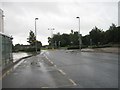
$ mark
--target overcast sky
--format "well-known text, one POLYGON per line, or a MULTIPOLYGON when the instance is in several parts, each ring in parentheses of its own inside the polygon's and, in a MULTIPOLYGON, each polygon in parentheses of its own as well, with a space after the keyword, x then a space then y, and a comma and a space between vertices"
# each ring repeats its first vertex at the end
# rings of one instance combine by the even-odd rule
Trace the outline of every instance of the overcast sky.
POLYGON ((32 30, 34 31, 34 18, 36 17, 40 19, 38 20, 37 21, 37 39, 41 41, 43 45, 44 45, 48 44, 48 40, 47 38, 51 36, 51 32, 47 29, 50 28, 55 28, 54 32, 52 33, 56 34, 57 32, 64 33, 70 33, 71 29, 75 31, 78 31, 78 19, 76 19, 76 15, 80 17, 80 22, 81 34, 84 35, 89 34, 89 31, 95 26, 104 30, 104 31, 107 30, 112 23, 118 25, 118 5, 117 0, 115 1, 117 2, 80 2, 75 0, 72 1, 70 0, 70 3, 69 1, 65 2, 62 1, 62 2, 53 1, 49 2, 48 1, 42 2, 1 2, 2 8, 2 9, 4 12, 5 17, 4 19, 4 23, 5 33, 13 36, 13 44, 18 44, 16 43, 24 44, 28 44, 27 41, 27 39, 29 35, 29 31, 32 30))

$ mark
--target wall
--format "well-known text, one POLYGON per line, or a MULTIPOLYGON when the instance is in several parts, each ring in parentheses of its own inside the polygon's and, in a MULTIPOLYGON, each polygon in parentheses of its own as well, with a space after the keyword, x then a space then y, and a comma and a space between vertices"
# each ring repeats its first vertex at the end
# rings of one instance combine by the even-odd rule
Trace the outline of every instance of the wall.
POLYGON ((0 34, 0 40, 3 42, 0 42, 0 44, 2 48, 1 47, 2 51, 1 49, 2 53, 1 51, 2 55, 2 69, 3 69, 9 65, 10 65, 10 62, 11 64, 13 60, 12 53, 12 38, 8 36, 1 33, 0 34))

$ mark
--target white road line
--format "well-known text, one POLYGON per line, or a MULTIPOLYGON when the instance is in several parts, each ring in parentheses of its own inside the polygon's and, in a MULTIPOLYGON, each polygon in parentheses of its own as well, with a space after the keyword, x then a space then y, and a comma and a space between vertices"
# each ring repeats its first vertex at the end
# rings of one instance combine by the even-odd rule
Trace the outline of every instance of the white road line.
POLYGON ((46 59, 52 64, 55 64, 48 58, 45 54, 46 59))
POLYGON ((40 87, 43 88, 50 88, 48 87, 40 87))
POLYGON ((45 54, 45 57, 49 60, 47 56, 45 54))
POLYGON ((77 84, 71 79, 68 80, 72 83, 72 84, 76 86, 77 84))
POLYGON ((55 64, 54 67, 57 67, 55 64))
POLYGON ((64 75, 65 75, 67 74, 60 69, 57 70, 64 75))
POLYGON ((54 64, 52 61, 49 63, 54 64))
POLYGON ((7 73, 4 74, 0 77, 1 79, 5 77, 7 73))

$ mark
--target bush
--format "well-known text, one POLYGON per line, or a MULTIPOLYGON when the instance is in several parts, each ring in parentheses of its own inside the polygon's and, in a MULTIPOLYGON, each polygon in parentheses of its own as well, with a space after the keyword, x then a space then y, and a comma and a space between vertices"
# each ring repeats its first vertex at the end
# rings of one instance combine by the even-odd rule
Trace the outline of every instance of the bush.
MULTIPOLYGON (((18 51, 29 52, 35 52, 36 50, 35 48, 26 48, 18 51)), ((37 51, 40 51, 42 49, 38 48, 37 48, 37 51)))
MULTIPOLYGON (((69 46, 67 49, 69 50, 70 49, 79 49, 79 46, 69 46)), ((82 45, 81 49, 82 48, 87 48, 89 46, 85 45, 82 45)))

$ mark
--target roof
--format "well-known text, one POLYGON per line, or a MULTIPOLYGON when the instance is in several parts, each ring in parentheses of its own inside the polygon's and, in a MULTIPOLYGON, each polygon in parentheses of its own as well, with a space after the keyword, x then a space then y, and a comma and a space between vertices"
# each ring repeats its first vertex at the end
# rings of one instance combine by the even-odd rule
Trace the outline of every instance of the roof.
POLYGON ((4 33, 0 32, 0 35, 6 36, 7 37, 13 39, 13 37, 4 33))

